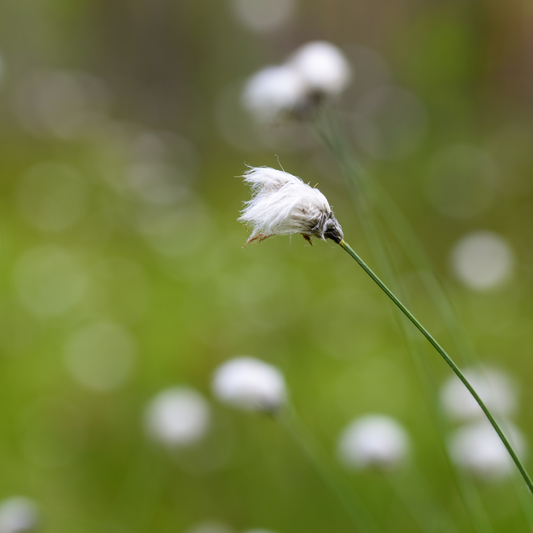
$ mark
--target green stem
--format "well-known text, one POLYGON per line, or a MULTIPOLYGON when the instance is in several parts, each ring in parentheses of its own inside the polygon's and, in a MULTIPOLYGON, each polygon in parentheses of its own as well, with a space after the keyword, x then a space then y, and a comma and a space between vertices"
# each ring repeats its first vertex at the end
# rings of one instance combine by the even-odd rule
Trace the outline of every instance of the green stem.
POLYGON ((289 405, 283 412, 274 417, 301 453, 307 460, 323 483, 338 500, 344 509, 355 530, 367 533, 380 533, 380 528, 366 511, 364 506, 357 496, 345 483, 332 467, 327 456, 314 439, 305 429, 294 408, 289 405))
POLYGON ((498 435, 517 467, 533 496, 533 483, 526 470, 506 437, 498 424, 480 397, 463 374, 459 368, 447 353, 434 338, 381 280, 359 256, 343 239, 338 244, 353 258, 403 313, 425 337, 451 368, 457 376, 462 382, 477 402, 498 435))

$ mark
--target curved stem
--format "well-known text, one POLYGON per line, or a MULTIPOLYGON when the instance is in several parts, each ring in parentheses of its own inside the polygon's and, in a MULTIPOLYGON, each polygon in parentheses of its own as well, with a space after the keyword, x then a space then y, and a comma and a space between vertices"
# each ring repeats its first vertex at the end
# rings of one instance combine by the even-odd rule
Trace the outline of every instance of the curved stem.
POLYGON ((520 472, 532 495, 533 495, 533 483, 527 472, 510 443, 489 410, 475 390, 452 359, 436 340, 381 280, 348 244, 342 239, 338 244, 353 258, 394 303, 426 338, 447 363, 469 391, 481 408, 498 435, 520 472))

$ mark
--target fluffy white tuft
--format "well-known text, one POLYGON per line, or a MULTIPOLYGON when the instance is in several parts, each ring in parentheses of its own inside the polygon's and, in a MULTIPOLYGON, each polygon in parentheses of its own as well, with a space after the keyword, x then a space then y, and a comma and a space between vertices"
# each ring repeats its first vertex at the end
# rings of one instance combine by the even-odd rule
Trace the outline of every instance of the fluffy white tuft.
MULTIPOLYGON (((470 368, 464 371, 464 375, 472 385, 491 412, 499 415, 508 416, 514 414, 517 408, 517 403, 516 385, 510 377, 501 371, 494 369, 476 369, 470 368)), ((448 416, 455 420, 467 420, 477 418, 484 418, 484 414, 478 404, 460 380, 455 376, 451 376, 443 385, 440 394, 441 405, 448 416)))
POLYGON ((257 119, 262 122, 273 123, 282 118, 291 117, 304 118, 314 111, 323 100, 337 97, 348 85, 352 77, 352 71, 348 61, 339 49, 329 42, 316 41, 305 44, 295 51, 283 65, 265 67, 249 78, 245 85, 242 99, 244 107, 257 119))
POLYGON ((21 496, 16 496, 4 500, 0 502, 0 533, 21 533, 33 531, 39 526, 39 511, 37 506, 32 499, 21 496))
POLYGON ((343 432, 339 440, 338 451, 339 459, 348 467, 359 469, 371 467, 386 469, 397 467, 406 460, 409 452, 409 438, 404 428, 393 418, 383 415, 365 415, 354 420, 343 432))
POLYGON ((151 438, 164 445, 171 447, 180 447, 194 444, 204 436, 208 430, 210 419, 210 409, 205 399, 196 391, 190 387, 176 386, 162 391, 151 400, 146 411, 145 423, 147 431, 151 438))
POLYGON ((253 167, 243 175, 244 181, 251 186, 252 194, 252 199, 245 203, 245 208, 238 220, 251 226, 252 232, 247 243, 256 240, 263 240, 274 235, 286 235, 301 233, 305 238, 316 237, 323 240, 330 238, 338 242, 344 238, 341 227, 337 221, 325 196, 317 189, 311 187, 300 179, 286 172, 277 170, 267 167, 253 167))
POLYGON ((305 98, 306 88, 303 78, 296 70, 286 65, 266 67, 255 74, 246 83, 243 95, 243 103, 245 108, 261 122, 273 122, 284 115, 288 115, 298 108, 301 103, 305 98))
POLYGON ((308 91, 321 94, 325 96, 335 97, 345 90, 349 83, 352 77, 351 67, 343 54, 337 47, 330 43, 323 41, 315 41, 306 44, 297 49, 289 60, 288 64, 292 66, 297 73, 299 73, 306 83, 308 91))
POLYGON ((251 411, 265 411, 269 412, 277 410, 284 404, 286 396, 285 382, 283 376, 279 370, 264 362, 251 357, 238 357, 225 363, 218 368, 215 374, 212 385, 214 394, 219 400, 232 406, 251 411))
MULTIPOLYGON (((514 464, 504 445, 488 421, 482 420, 458 429, 453 435, 449 443, 450 454, 455 463, 476 475, 488 480, 496 480, 504 478, 514 471, 514 464)), ((523 456, 526 450, 525 441, 520 431, 513 425, 508 422, 503 426, 508 438, 519 455, 523 456)))

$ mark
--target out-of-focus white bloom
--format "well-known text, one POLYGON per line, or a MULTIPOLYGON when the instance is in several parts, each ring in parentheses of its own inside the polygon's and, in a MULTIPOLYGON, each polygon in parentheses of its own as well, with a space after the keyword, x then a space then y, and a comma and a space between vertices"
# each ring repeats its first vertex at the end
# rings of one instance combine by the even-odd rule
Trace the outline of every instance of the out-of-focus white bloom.
POLYGON ((210 419, 210 409, 205 399, 196 391, 190 387, 176 386, 165 390, 156 395, 151 401, 146 411, 145 422, 147 431, 153 439, 169 447, 179 447, 193 444, 202 438, 208 430, 210 419))
POLYGON ((341 461, 348 467, 359 469, 370 467, 374 467, 386 469, 397 467, 406 460, 410 448, 409 438, 404 428, 396 421, 390 417, 383 415, 365 415, 354 420, 341 434, 338 447, 338 454, 341 461))
POLYGON ((350 65, 340 50, 332 44, 316 40, 301 46, 283 65, 266 67, 255 74, 246 83, 243 94, 243 106, 259 120, 265 122, 274 122, 278 119, 292 116, 302 118, 318 106, 322 99, 337 97, 348 85, 352 76, 350 65))
POLYGON ((318 189, 310 187, 299 178, 285 172, 266 167, 251 168, 244 175, 244 180, 252 188, 252 199, 245 203, 246 206, 238 220, 251 226, 252 232, 247 243, 257 240, 261 241, 273 235, 286 235, 300 233, 310 242, 310 237, 314 237, 324 240, 328 237, 338 243, 343 239, 342 229, 336 219, 326 198, 318 189))
MULTIPOLYGON (((504 445, 489 422, 483 420, 458 429, 450 439, 449 446, 451 457, 456 463, 474 474, 487 479, 500 479, 513 472, 514 464, 504 445)), ((507 437, 519 455, 523 457, 526 451, 526 443, 520 431, 508 422, 503 427, 507 437)))
POLYGON ((0 502, 0 533, 22 533, 32 531, 37 527, 39 520, 39 514, 37 506, 31 499, 20 496, 16 496, 0 502))
POLYGON ((260 121, 267 122, 272 122, 279 118, 292 113, 300 106, 305 99, 306 91, 306 86, 302 77, 297 71, 289 66, 268 66, 255 74, 246 83, 243 94, 243 103, 245 108, 260 121))
POLYGON ((480 231, 465 236, 457 243, 453 250, 451 260, 454 273, 466 286, 472 289, 481 291, 491 289, 502 284, 511 276, 513 268, 513 252, 506 240, 492 232, 480 231))
POLYGON ((337 97, 348 85, 352 76, 351 68, 347 60, 341 51, 337 47, 330 43, 323 41, 316 41, 307 43, 296 50, 293 55, 289 58, 288 64, 292 66, 304 79, 308 92, 324 96, 337 97))
MULTIPOLYGON (((516 387, 510 377, 500 371, 493 369, 478 370, 474 369, 465 369, 464 375, 481 398, 489 410, 495 414, 507 416, 513 415, 517 407, 516 387)), ((442 407, 449 417, 458 420, 464 420, 485 417, 484 413, 468 390, 454 374, 443 385, 440 395, 442 407)))
POLYGON ((284 404, 286 397, 285 381, 280 371, 274 367, 264 362, 251 357, 239 357, 222 364, 216 371, 212 385, 214 394, 220 401, 245 410, 254 411, 275 411, 284 404))

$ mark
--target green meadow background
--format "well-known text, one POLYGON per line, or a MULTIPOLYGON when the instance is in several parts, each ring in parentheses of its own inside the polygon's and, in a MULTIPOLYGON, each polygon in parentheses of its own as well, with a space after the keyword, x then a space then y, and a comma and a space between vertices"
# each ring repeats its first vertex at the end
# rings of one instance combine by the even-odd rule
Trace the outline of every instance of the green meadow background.
MULTIPOLYGON (((349 243, 375 267, 336 163, 301 125, 263 133, 239 107, 239 92, 245 79, 263 66, 280 63, 298 46, 313 39, 327 40, 342 48, 354 67, 354 79, 339 106, 364 168, 393 196, 421 240, 484 362, 509 372, 516 380, 521 405, 513 420, 533 444, 533 27, 533 8, 528 1, 392 0, 298 0, 283 23, 258 31, 244 24, 231 0, 3 0, 0 13, 0 499, 20 494, 34 499, 41 509, 43 533, 181 533, 203 523, 220 522, 234 532, 260 527, 280 533, 346 533, 354 530, 343 510, 280 427, 270 417, 239 412, 216 403, 209 388, 215 367, 234 356, 251 355, 277 366, 285 376, 290 397, 307 427, 335 462, 338 434, 352 418, 365 413, 384 413, 400 419, 412 436, 411 462, 387 478, 376 472, 341 472, 385 533, 420 531, 406 501, 426 517, 441 507, 463 532, 474 531, 451 474, 421 384, 388 301, 349 257, 331 242, 309 245, 299 236, 274 238, 243 249, 248 233, 235 219, 250 193, 239 178, 248 165, 282 167, 321 189, 333 206, 349 243), (145 406, 161 389, 186 384, 202 392, 213 408, 210 434, 196 447, 170 452, 148 441, 144 429, 145 406), (513 254, 512 274, 498 286, 480 291, 462 283, 452 268, 451 253, 459 239, 475 231, 491 231, 506 240, 513 254), (112 341, 100 332, 111 327, 112 341)), ((496 483, 474 482, 495 533, 528 530, 512 479, 496 483)), ((405 253, 395 246, 395 258, 413 310, 460 364, 464 364, 405 253)), ((435 388, 452 372, 421 340, 435 388)))

